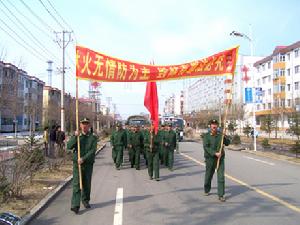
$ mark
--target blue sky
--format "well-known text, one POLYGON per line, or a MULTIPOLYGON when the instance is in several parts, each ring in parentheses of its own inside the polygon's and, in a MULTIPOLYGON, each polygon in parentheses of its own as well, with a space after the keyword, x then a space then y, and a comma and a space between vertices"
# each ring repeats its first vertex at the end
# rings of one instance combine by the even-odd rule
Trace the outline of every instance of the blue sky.
MULTIPOLYGON (((299 17, 300 2, 295 0, 278 1, 208 0, 187 0, 183 1, 159 0, 146 1, 142 0, 87 0, 83 1, 57 0, 50 1, 55 8, 67 23, 67 26, 50 6, 48 0, 42 1, 63 26, 68 30, 74 30, 75 35, 74 41, 67 46, 67 64, 69 68, 67 73, 66 88, 68 92, 75 93, 75 81, 74 50, 76 43, 118 58, 145 63, 149 63, 152 59, 157 64, 178 64, 205 57, 236 45, 240 45, 240 54, 249 54, 249 41, 232 37, 228 34, 233 30, 249 34, 249 24, 251 24, 254 42, 254 51, 255 55, 263 56, 270 55, 276 45, 288 45, 300 40, 299 17)), ((6 54, 4 61, 19 64, 21 58, 20 66, 31 74, 47 81, 46 58, 54 60, 54 68, 61 67, 61 51, 54 41, 55 37, 53 30, 58 31, 63 30, 49 14, 38 0, 23 0, 40 17, 40 21, 25 7, 21 0, 2 0, 32 33, 55 57, 51 57, 38 47, 38 43, 31 43, 31 47, 45 55, 42 60, 35 57, 9 37, 4 31, 0 29, 0 56, 3 49, 6 54), (20 14, 14 9, 13 5, 32 21, 46 32, 42 32, 34 27, 20 14), (48 24, 51 28, 47 28, 41 21, 48 24)), ((102 88, 103 100, 110 96, 124 118, 132 114, 146 111, 143 105, 145 87, 144 83, 126 85, 120 84, 103 83, 102 88)), ((159 86, 160 107, 165 98, 173 93, 178 92, 191 81, 174 81, 170 82, 162 82, 159 86)), ((0 10, 0 18, 8 24, 26 40, 26 35, 0 10)), ((60 88, 60 74, 56 71, 53 77, 53 86, 60 88)), ((87 95, 87 83, 82 80, 80 90, 83 95, 87 95)), ((0 8, 14 19, 4 5, 0 3, 0 8)))

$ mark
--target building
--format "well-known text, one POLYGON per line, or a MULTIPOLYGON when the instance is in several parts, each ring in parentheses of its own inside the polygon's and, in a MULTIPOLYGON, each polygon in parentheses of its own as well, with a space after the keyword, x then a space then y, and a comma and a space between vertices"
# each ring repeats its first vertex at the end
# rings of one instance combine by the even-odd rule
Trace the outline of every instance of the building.
POLYGON ((263 102, 256 104, 256 111, 257 125, 261 124, 261 120, 268 115, 272 115, 277 121, 277 126, 283 130, 289 127, 288 118, 291 113, 300 111, 300 90, 299 86, 300 82, 300 41, 288 46, 277 46, 274 50, 272 54, 258 61, 254 64, 256 71, 255 77, 256 81, 256 86, 262 88, 262 101, 263 102))
POLYGON ((12 64, 0 61, 0 132, 6 132, 27 131, 25 130, 34 131, 41 127, 42 121, 42 114, 43 88, 45 83, 37 78, 32 76, 29 76, 26 71, 21 70, 12 64))
POLYGON ((182 91, 179 93, 173 94, 166 99, 164 105, 163 113, 169 115, 171 115, 182 116, 184 111, 184 92, 182 91))
POLYGON ((225 76, 214 76, 210 77, 202 77, 198 79, 193 83, 189 86, 187 88, 184 93, 184 113, 189 114, 193 112, 199 112, 205 110, 214 110, 220 108, 224 101, 225 96, 224 92, 225 90, 225 86, 224 82, 225 80, 225 76))

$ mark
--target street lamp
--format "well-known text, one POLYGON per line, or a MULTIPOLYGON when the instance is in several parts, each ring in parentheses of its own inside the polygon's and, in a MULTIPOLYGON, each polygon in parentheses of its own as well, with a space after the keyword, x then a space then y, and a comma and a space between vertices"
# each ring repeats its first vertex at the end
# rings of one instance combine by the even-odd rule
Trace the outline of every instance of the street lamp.
MULTIPOLYGON (((256 145, 256 121, 255 108, 256 104, 255 91, 255 84, 254 73, 253 76, 253 88, 252 92, 253 100, 253 105, 252 109, 253 115, 253 129, 254 147, 254 151, 256 151, 257 150, 256 145)), ((246 34, 235 31, 233 31, 230 33, 230 37, 231 36, 241 37, 244 38, 248 40, 250 45, 250 49, 251 57, 253 57, 253 41, 252 37, 251 24, 250 27, 250 37, 247 35, 246 34)))

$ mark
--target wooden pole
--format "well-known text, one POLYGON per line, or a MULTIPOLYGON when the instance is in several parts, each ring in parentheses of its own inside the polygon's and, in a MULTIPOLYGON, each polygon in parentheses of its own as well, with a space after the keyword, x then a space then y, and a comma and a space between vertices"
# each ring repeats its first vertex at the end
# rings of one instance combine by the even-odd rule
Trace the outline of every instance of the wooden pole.
MULTIPOLYGON (((79 130, 79 115, 78 110, 79 106, 78 99, 78 80, 76 77, 76 129, 77 133, 79 130)), ((82 177, 81 164, 78 163, 79 178, 80 190, 83 190, 82 179, 82 177)), ((81 157, 80 156, 80 138, 79 133, 78 133, 77 138, 77 147, 78 161, 81 157)))
MULTIPOLYGON (((219 153, 223 154, 222 153, 222 152, 224 141, 224 137, 226 133, 226 125, 225 125, 227 117, 229 106, 229 105, 228 103, 225 111, 225 113, 223 122, 224 128, 224 130, 222 132, 221 144, 220 146, 219 153)), ((220 161, 221 157, 222 156, 218 157, 216 169, 218 171, 220 165, 220 161)))
MULTIPOLYGON (((226 134, 226 124, 225 124, 226 122, 229 109, 230 105, 232 101, 232 96, 234 77, 232 74, 230 89, 229 88, 230 92, 230 97, 231 95, 230 99, 226 99, 230 102, 226 102, 226 106, 225 113, 223 121, 224 128, 222 132, 222 135, 220 148, 218 152, 222 154, 223 146, 224 142, 224 138, 226 134)), ((218 157, 216 169, 218 171, 220 164, 221 154, 220 157, 218 157)))

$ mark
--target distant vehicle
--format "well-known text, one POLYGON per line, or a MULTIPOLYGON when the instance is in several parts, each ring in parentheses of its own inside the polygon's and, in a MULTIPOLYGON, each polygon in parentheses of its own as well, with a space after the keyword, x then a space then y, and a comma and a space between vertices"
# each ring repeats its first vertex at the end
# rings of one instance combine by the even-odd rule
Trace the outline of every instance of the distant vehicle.
POLYGON ((126 125, 134 126, 135 125, 142 126, 149 125, 150 123, 149 118, 148 120, 145 116, 137 115, 131 115, 133 116, 129 116, 126 122, 126 125))
POLYGON ((6 213, 1 213, 0 216, 0 225, 20 225, 21 223, 21 218, 10 213, 4 212, 6 213))
POLYGON ((178 136, 179 141, 182 141, 184 136, 184 130, 185 122, 182 118, 175 116, 163 116, 161 119, 161 123, 164 124, 172 124, 173 129, 178 129, 179 131, 179 138, 178 136))

